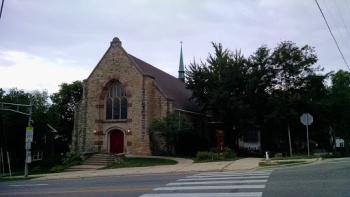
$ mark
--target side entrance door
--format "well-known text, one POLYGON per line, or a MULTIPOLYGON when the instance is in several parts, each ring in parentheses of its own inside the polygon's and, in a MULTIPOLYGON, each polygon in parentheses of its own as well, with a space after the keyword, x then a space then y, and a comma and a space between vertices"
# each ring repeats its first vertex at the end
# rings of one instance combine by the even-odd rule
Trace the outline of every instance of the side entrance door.
POLYGON ((114 130, 110 132, 110 153, 123 153, 124 151, 124 135, 122 131, 118 130, 114 130))

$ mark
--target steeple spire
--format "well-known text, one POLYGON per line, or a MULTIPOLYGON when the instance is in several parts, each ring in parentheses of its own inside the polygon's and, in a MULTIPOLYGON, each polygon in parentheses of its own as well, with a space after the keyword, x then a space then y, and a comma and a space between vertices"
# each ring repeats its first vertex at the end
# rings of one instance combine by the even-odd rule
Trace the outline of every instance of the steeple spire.
POLYGON ((183 82, 185 82, 185 73, 183 60, 182 45, 182 41, 180 42, 181 44, 180 59, 179 65, 178 78, 180 80, 183 82))

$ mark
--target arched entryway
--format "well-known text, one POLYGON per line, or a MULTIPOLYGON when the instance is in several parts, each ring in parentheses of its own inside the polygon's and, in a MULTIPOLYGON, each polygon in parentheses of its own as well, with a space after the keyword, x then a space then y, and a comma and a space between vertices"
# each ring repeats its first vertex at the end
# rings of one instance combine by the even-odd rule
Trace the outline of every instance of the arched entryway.
POLYGON ((110 153, 123 153, 124 151, 124 133, 122 131, 118 130, 114 130, 110 132, 110 153))

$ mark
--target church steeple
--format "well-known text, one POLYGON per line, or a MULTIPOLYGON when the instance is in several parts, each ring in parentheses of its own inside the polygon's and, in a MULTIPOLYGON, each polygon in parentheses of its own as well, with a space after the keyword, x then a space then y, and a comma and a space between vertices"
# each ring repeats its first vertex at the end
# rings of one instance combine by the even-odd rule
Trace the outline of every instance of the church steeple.
POLYGON ((183 82, 185 82, 185 73, 183 60, 182 47, 182 41, 180 42, 181 44, 180 59, 179 65, 178 78, 180 80, 183 82))

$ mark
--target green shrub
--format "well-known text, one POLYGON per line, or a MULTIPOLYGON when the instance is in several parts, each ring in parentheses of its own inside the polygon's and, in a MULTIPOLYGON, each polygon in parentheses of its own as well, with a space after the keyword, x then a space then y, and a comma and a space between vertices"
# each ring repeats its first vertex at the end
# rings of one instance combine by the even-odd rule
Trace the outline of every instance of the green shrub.
POLYGON ((77 154, 73 152, 67 152, 64 157, 63 160, 63 162, 64 166, 69 167, 77 165, 80 165, 82 162, 82 158, 77 154))
POLYGON ((50 169, 50 173, 58 173, 63 171, 66 167, 67 166, 61 165, 57 165, 55 166, 50 169))
POLYGON ((228 159, 229 158, 236 158, 237 157, 234 151, 227 147, 223 149, 225 150, 222 152, 223 156, 223 157, 228 159))
POLYGON ((234 151, 227 147, 223 149, 225 150, 217 150, 216 148, 212 149, 209 151, 203 151, 197 152, 196 157, 197 160, 201 161, 218 160, 222 160, 236 158, 236 153, 235 155, 234 151))
POLYGON ((196 158, 199 160, 208 160, 212 159, 212 153, 210 152, 204 151, 200 151, 196 153, 196 158))
POLYGON ((60 157, 47 157, 49 158, 44 158, 44 159, 40 161, 38 165, 42 167, 49 168, 50 168, 56 165, 62 164, 61 159, 60 157))

